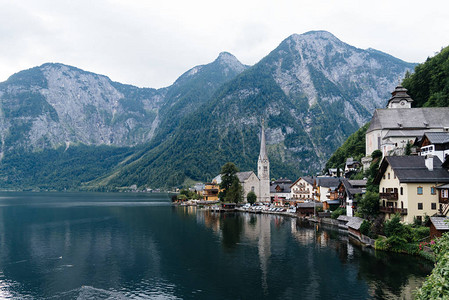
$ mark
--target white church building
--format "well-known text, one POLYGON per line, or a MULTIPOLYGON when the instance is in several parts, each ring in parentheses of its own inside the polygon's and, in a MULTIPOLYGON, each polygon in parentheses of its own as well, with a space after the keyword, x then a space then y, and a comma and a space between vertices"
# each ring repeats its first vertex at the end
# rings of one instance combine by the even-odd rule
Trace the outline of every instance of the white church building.
POLYGON ((261 137, 260 150, 258 161, 258 165, 257 176, 253 171, 245 172, 239 172, 235 175, 237 175, 242 186, 244 202, 247 202, 247 196, 249 192, 253 191, 257 196, 257 202, 271 202, 270 191, 270 166, 268 157, 266 149, 266 144, 264 126, 262 123, 261 137))

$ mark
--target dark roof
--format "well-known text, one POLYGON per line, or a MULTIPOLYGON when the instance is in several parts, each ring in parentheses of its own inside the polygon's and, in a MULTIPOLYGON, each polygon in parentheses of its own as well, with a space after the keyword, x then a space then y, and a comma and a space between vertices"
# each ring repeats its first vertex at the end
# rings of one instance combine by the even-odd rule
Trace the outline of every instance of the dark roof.
POLYGON ((428 107, 424 108, 398 108, 376 109, 371 120, 367 133, 377 129, 411 129, 416 130, 421 129, 440 128, 449 127, 449 107, 435 107, 431 108, 428 107))
POLYGON ((237 176, 240 182, 243 182, 249 178, 253 172, 251 171, 247 171, 249 172, 240 172, 236 173, 237 176))
POLYGON ((392 94, 392 98, 389 99, 387 106, 392 102, 394 103, 396 102, 400 102, 401 100, 405 100, 408 102, 413 102, 413 99, 408 95, 407 90, 406 88, 399 84, 391 94, 392 94))
POLYGON ((274 181, 274 183, 276 183, 281 184, 279 183, 288 184, 292 184, 292 181, 289 179, 285 178, 281 178, 279 179, 274 181))
POLYGON ((291 191, 291 180, 290 182, 280 183, 276 183, 276 181, 271 183, 270 184, 270 193, 277 193, 276 187, 280 187, 281 190, 280 193, 290 193, 291 191))
POLYGON ((379 184, 389 164, 390 165, 401 183, 409 183, 413 182, 420 183, 449 183, 449 172, 441 166, 441 162, 437 156, 433 157, 433 165, 434 167, 432 171, 428 170, 425 164, 425 156, 386 156, 383 160, 380 166, 379 171, 374 181, 375 184, 379 184))
POLYGON ((349 184, 351 184, 352 187, 366 187, 367 184, 367 180, 348 180, 349 184))
POLYGON ((430 217, 430 220, 437 230, 449 230, 449 218, 445 217, 430 217))
POLYGON ((294 182, 289 186, 291 187, 296 184, 296 183, 302 179, 308 183, 312 185, 313 185, 315 178, 310 176, 303 176, 305 177, 300 177, 294 182))
POLYGON ((297 203, 297 205, 296 206, 300 208, 305 208, 322 207, 323 205, 324 204, 317 202, 306 202, 302 203, 297 203))
POLYGON ((350 218, 347 224, 348 228, 351 228, 355 230, 359 230, 362 223, 363 223, 364 219, 357 217, 350 217, 350 218))
POLYGON ((341 178, 329 177, 317 177, 317 186, 330 187, 338 187, 339 184, 342 179, 341 178))
POLYGON ((431 144, 442 144, 449 143, 449 132, 426 132, 424 135, 426 136, 431 144))

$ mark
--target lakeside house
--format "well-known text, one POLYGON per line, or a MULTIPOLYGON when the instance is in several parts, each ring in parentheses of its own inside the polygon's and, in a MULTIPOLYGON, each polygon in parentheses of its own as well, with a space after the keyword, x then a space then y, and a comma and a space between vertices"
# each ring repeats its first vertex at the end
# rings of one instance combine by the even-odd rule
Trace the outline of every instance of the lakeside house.
POLYGON ((282 205, 287 202, 291 202, 291 189, 292 181, 288 179, 284 178, 279 179, 271 182, 270 185, 270 193, 271 201, 279 204, 282 205))
POLYGON ((324 176, 319 176, 315 178, 314 193, 314 200, 323 203, 323 209, 328 210, 332 208, 337 208, 340 204, 339 199, 331 200, 331 192, 335 190, 340 184, 341 178, 330 177, 324 176))
POLYGON ((249 192, 253 192, 257 195, 260 195, 260 181, 259 179, 253 171, 250 171, 246 172, 239 172, 236 174, 239 180, 242 187, 243 195, 243 202, 247 202, 247 196, 249 192))
POLYGON ((313 177, 309 176, 305 176, 297 179, 290 187, 290 199, 294 200, 298 202, 310 201, 313 200, 314 188, 315 179, 313 177))
POLYGON ((346 215, 350 217, 354 216, 354 212, 357 208, 357 200, 356 195, 362 195, 365 193, 366 189, 367 180, 349 180, 345 178, 342 178, 337 188, 333 191, 331 191, 330 198, 331 201, 338 200, 341 208, 342 207, 346 208, 346 215))
POLYGON ((403 222, 408 223, 412 223, 414 219, 423 220, 424 216, 432 216, 438 213, 438 207, 439 199, 437 191, 437 186, 443 183, 449 183, 449 173, 447 169, 443 167, 441 162, 438 157, 428 156, 386 156, 382 161, 376 177, 372 183, 379 185, 380 207, 380 212, 384 213, 387 219, 391 218, 394 214, 399 213, 403 222))

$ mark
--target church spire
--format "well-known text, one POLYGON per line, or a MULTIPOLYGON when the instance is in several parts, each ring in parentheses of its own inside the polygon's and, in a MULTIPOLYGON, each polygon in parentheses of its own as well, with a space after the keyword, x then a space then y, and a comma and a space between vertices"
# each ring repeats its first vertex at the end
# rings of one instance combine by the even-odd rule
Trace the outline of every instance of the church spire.
POLYGON ((266 150, 265 132, 264 129, 264 119, 262 119, 262 124, 261 139, 260 152, 259 156, 259 160, 268 160, 268 158, 266 150))

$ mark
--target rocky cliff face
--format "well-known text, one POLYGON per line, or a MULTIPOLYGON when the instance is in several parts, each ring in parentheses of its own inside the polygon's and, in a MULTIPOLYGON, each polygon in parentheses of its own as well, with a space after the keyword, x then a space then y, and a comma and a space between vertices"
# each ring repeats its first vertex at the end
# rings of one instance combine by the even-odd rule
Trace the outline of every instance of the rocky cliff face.
POLYGON ((165 143, 150 148, 131 165, 127 166, 111 182, 117 185, 124 181, 128 184, 135 182, 142 185, 180 184, 187 178, 201 179, 219 173, 219 167, 227 161, 233 161, 243 170, 255 170, 259 144, 258 136, 262 119, 265 119, 268 149, 273 177, 285 176, 293 178, 305 173, 313 173, 320 170, 331 153, 352 133, 369 119, 374 108, 384 106, 398 78, 414 66, 375 50, 362 50, 343 43, 330 33, 320 31, 290 36, 261 61, 222 86, 201 109, 187 115, 165 143), (144 180, 139 182, 139 172, 144 180))
POLYGON ((0 122, 1 152, 21 148, 29 150, 52 148, 62 145, 78 144, 97 145, 133 146, 151 141, 168 114, 172 120, 174 114, 180 117, 196 108, 221 84, 246 68, 230 54, 223 53, 212 64, 195 67, 182 76, 170 87, 162 89, 139 88, 114 82, 105 76, 99 75, 61 64, 47 64, 14 74, 7 81, 0 84, 0 114, 3 118, 0 122))
MULTIPOLYGON (((255 170, 259 146, 260 119, 265 119, 267 143, 273 177, 295 177, 320 170, 330 155, 352 133, 368 120, 375 108, 384 106, 399 77, 415 66, 373 49, 363 50, 347 45, 328 32, 316 31, 289 37, 257 64, 251 67, 244 66, 231 54, 224 52, 212 63, 195 67, 183 74, 172 86, 161 89, 139 88, 114 82, 105 77, 60 64, 47 64, 15 74, 0 85, 0 157, 11 151, 32 151, 76 144, 92 145, 139 146, 139 151, 116 166, 108 165, 106 169, 114 168, 113 174, 105 174, 100 185, 128 186, 134 184, 153 187, 181 184, 185 179, 206 180, 213 177, 225 162, 234 161, 243 170, 255 170)), ((20 155, 13 158, 11 165, 21 162, 20 155)), ((3 166, 2 170, 15 169, 9 166, 3 166)))

